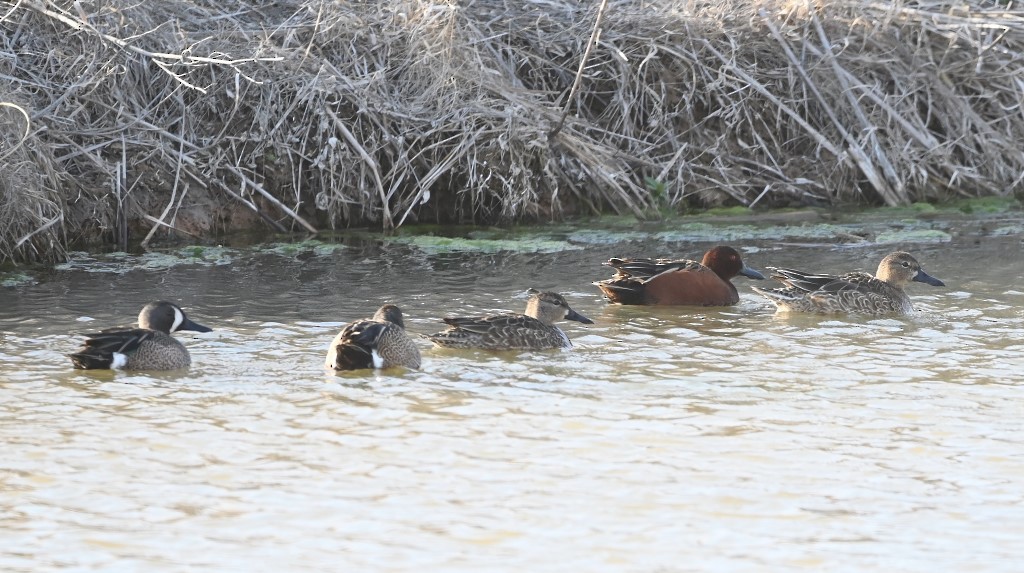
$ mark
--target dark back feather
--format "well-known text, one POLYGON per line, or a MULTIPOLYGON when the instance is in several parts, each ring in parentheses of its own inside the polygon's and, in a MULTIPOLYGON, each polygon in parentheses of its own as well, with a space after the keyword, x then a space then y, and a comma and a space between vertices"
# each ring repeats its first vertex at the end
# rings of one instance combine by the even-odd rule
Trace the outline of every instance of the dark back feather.
POLYGON ((82 369, 109 369, 113 362, 115 353, 128 355, 136 351, 142 343, 155 337, 157 332, 146 329, 128 329, 112 328, 88 335, 81 349, 69 355, 75 368, 82 369))

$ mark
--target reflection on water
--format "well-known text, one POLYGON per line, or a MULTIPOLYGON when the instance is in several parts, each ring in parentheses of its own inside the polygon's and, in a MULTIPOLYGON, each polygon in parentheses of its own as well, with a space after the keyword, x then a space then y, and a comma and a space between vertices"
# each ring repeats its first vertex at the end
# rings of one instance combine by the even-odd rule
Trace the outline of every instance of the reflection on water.
MULTIPOLYGON (((949 287, 910 286, 919 314, 905 318, 778 316, 738 278, 742 303, 727 309, 630 308, 605 305, 589 282, 608 273, 599 263, 611 255, 668 255, 634 243, 552 254, 448 254, 425 257, 410 249, 343 249, 327 256, 253 256, 228 265, 126 273, 55 272, 37 285, 3 291, 0 435, 5 451, 0 467, 0 570, 233 571, 1012 571, 1020 566, 1019 531, 1024 531, 1021 384, 1024 350, 1024 262, 1017 237, 913 248, 926 269, 949 287), (411 332, 436 332, 441 315, 523 309, 522 291, 530 287, 563 291, 574 308, 597 321, 591 326, 563 324, 577 347, 570 353, 490 353, 430 349, 424 341, 424 368, 419 372, 330 375, 321 370, 322 355, 339 326, 390 300, 403 306, 411 332), (75 372, 65 358, 84 331, 131 322, 145 301, 172 297, 214 333, 182 335, 196 365, 186 373, 75 372)), ((760 246, 744 256, 751 266, 779 265, 838 272, 874 266, 886 250, 760 246)), ((679 255, 700 256, 702 244, 679 255)))

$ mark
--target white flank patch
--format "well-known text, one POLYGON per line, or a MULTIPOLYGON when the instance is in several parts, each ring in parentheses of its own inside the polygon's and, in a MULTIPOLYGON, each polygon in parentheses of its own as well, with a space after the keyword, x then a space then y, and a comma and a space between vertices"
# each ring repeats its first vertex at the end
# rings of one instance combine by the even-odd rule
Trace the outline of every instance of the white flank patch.
POLYGON ((184 314, 179 308, 175 307, 174 309, 175 317, 174 321, 170 330, 170 332, 175 332, 179 327, 182 323, 184 319, 184 314))
POLYGON ((378 369, 382 368, 384 360, 379 354, 376 349, 372 349, 371 354, 374 367, 378 369))
POLYGON ((120 353, 115 352, 113 355, 113 359, 111 365, 111 369, 120 369, 125 367, 128 359, 127 355, 120 353))

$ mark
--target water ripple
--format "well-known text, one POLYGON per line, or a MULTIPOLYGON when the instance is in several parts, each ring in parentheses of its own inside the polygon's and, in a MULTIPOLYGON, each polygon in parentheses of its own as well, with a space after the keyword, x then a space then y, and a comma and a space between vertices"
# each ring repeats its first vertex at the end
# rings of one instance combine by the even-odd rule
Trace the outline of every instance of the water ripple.
MULTIPOLYGON (((601 276, 608 250, 523 255, 447 254, 427 257, 404 250, 341 250, 326 258, 250 259, 234 265, 121 274, 61 272, 51 281, 10 291, 1 305, 0 439, 6 450, 0 465, 0 570, 12 570, 425 571, 744 571, 787 570, 1014 571, 1017 567, 1016 532, 1023 528, 1020 400, 1024 322, 1021 293, 1005 287, 1020 278, 1020 263, 993 266, 980 247, 965 246, 961 259, 927 267, 954 287, 944 291, 910 287, 921 312, 909 318, 777 316, 740 281, 742 304, 728 309, 627 308, 607 305, 585 282, 601 276), (412 332, 432 333, 445 315, 521 309, 529 286, 562 291, 595 325, 564 324, 576 347, 571 352, 482 352, 433 349, 420 339, 425 364, 419 372, 328 373, 320 367, 327 344, 344 322, 371 314, 386 299, 403 305, 412 332), (141 305, 153 297, 180 299, 193 318, 216 328, 212 333, 181 333, 196 365, 185 373, 73 372, 64 355, 77 347, 80 332, 131 321, 141 305)), ((784 264, 830 267, 833 253, 799 249, 777 253, 784 264)))

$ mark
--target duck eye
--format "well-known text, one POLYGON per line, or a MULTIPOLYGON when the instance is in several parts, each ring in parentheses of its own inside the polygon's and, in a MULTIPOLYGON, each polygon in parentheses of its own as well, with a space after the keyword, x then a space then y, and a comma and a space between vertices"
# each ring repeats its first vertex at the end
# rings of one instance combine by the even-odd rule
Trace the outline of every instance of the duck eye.
POLYGON ((905 261, 903 263, 902 261, 902 266, 906 268, 909 268, 910 266, 909 262, 905 261))

